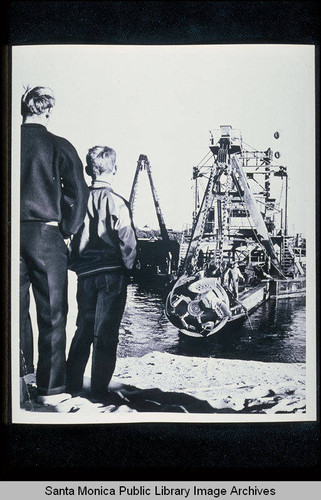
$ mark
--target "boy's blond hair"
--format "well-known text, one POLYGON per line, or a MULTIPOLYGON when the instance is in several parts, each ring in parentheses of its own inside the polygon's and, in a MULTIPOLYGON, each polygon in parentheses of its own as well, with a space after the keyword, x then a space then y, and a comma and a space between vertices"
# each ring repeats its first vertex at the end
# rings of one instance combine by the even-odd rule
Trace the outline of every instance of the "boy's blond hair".
POLYGON ((116 160, 116 153, 113 149, 106 146, 95 146, 90 148, 88 152, 86 157, 87 167, 89 171, 90 175, 95 176, 99 175, 104 172, 112 173, 116 160))

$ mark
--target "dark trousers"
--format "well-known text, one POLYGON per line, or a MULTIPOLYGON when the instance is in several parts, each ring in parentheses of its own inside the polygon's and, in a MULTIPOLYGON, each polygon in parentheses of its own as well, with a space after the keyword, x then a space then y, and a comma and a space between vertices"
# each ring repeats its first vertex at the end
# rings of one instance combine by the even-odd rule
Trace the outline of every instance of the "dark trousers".
POLYGON ((127 277, 125 273, 111 271, 85 277, 78 277, 77 299, 78 305, 77 329, 71 344, 67 362, 67 392, 76 393, 82 390, 83 384, 83 376, 89 357, 92 344, 91 391, 93 397, 102 398, 106 395, 108 386, 115 369, 119 329, 125 306, 127 293, 127 277))
POLYGON ((30 284, 32 287, 36 304, 38 331, 38 359, 36 375, 37 390, 40 395, 46 395, 57 394, 65 391, 66 379, 66 361, 65 357, 66 341, 67 294, 67 249, 58 227, 48 225, 42 222, 21 222, 20 281, 20 351, 21 355, 20 376, 33 372, 33 336, 29 312, 30 296, 30 284))

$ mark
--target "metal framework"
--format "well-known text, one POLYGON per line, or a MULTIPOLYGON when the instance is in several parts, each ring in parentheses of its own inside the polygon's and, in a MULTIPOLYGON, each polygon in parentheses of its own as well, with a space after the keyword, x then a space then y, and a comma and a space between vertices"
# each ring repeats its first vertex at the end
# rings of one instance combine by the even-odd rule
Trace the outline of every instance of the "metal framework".
MULTIPOLYGON (((286 197, 287 187, 287 174, 286 167, 272 163, 273 153, 271 149, 264 151, 245 149, 241 134, 236 131, 229 126, 221 126, 220 131, 220 139, 215 143, 213 131, 211 132, 209 148, 213 158, 213 165, 204 164, 208 159, 208 155, 203 159, 203 163, 193 168, 193 178, 195 182, 195 205, 193 217, 193 227, 184 263, 181 269, 183 273, 193 274, 196 270, 202 243, 207 239, 212 241, 211 253, 213 262, 220 267, 224 260, 229 261, 235 258, 235 253, 237 249, 243 246, 260 248, 269 261, 272 272, 275 276, 284 277, 280 263, 280 256, 276 254, 274 246, 276 239, 276 227, 280 228, 278 236, 287 234, 287 201, 286 197), (283 204, 271 197, 271 181, 273 177, 285 180, 286 186, 283 204), (206 187, 201 185, 207 182, 206 187)), ((283 182, 281 182, 281 195, 283 191, 283 182)))
POLYGON ((137 193, 138 184, 138 180, 140 175, 143 171, 147 172, 154 204, 159 225, 160 231, 163 241, 169 242, 169 237, 162 212, 160 206, 159 200, 154 183, 152 177, 151 168, 150 163, 146 155, 141 154, 137 162, 137 166, 132 186, 129 202, 132 213, 134 213, 134 206, 137 193))

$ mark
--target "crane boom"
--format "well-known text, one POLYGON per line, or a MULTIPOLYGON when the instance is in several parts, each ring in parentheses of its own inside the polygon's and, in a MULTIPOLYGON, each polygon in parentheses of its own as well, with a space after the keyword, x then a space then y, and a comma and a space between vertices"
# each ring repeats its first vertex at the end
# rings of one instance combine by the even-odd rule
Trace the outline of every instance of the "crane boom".
POLYGON ((168 242, 169 238, 163 215, 160 206, 159 200, 153 180, 151 170, 150 163, 146 155, 141 154, 139 157, 135 174, 131 191, 129 202, 132 213, 134 212, 134 205, 137 192, 138 182, 139 176, 142 171, 146 170, 148 177, 150 186, 159 226, 161 235, 163 241, 168 242))
MULTIPOLYGON (((228 194, 229 190, 227 182, 225 197, 221 198, 221 193, 219 193, 219 187, 220 179, 223 174, 243 191, 242 196, 243 200, 252 219, 254 227, 258 236, 260 243, 265 250, 271 261, 275 272, 278 276, 283 277, 283 273, 272 243, 270 236, 263 218, 255 199, 248 185, 247 178, 237 159, 236 154, 230 155, 231 161, 229 166, 227 151, 224 147, 219 149, 218 154, 217 165, 212 168, 202 202, 195 223, 187 250, 185 259, 181 273, 194 274, 202 240, 205 226, 209 211, 215 200, 222 201, 224 208, 224 203, 228 202, 228 194)), ((223 239, 227 237, 225 233, 228 214, 228 209, 226 204, 224 211, 223 218, 221 218, 219 231, 220 237, 219 243, 221 249, 223 239)))
POLYGON ((208 212, 213 203, 215 196, 215 186, 221 174, 220 169, 218 172, 213 168, 210 175, 200 209, 199 209, 192 234, 187 250, 185 259, 183 267, 183 273, 194 267, 198 256, 199 247, 201 242, 204 230, 205 223, 208 215, 208 212))
POLYGON ((258 207, 254 197, 248 185, 247 179, 245 174, 238 161, 234 154, 231 159, 231 163, 232 167, 238 175, 238 179, 244 193, 243 197, 247 207, 251 216, 256 229, 258 233, 261 237, 261 243, 266 250, 276 271, 278 272, 280 276, 283 276, 282 269, 275 253, 273 245, 265 223, 263 219, 262 215, 258 207))

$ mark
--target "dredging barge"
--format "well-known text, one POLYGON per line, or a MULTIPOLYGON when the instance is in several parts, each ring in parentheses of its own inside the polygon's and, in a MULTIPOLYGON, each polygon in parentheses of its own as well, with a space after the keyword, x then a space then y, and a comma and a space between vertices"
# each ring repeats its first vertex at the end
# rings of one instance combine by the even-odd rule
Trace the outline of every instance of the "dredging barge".
POLYGON ((131 211, 134 216, 137 193, 139 181, 144 172, 147 174, 159 227, 159 231, 152 231, 152 235, 147 231, 140 230, 136 227, 138 235, 138 256, 135 269, 133 271, 133 277, 136 282, 155 282, 162 285, 167 284, 177 275, 180 255, 180 244, 176 237, 170 234, 166 226, 164 218, 160 205, 159 199, 153 179, 150 161, 146 155, 140 153, 137 164, 130 195, 129 202, 131 211))
MULTIPOLYGON (((287 168, 273 161, 280 158, 279 152, 273 153, 271 147, 262 152, 246 146, 240 133, 230 126, 220 126, 220 138, 215 142, 216 133, 210 132, 210 152, 198 166, 193 168, 193 178, 195 182, 195 206, 192 231, 181 244, 179 264, 176 279, 166 301, 165 310, 167 317, 183 334, 193 337, 208 337, 237 321, 247 318, 250 313, 270 297, 282 298, 305 295, 305 240, 299 235, 292 237, 287 234, 287 201, 288 179, 287 168), (279 199, 271 197, 271 184, 279 183, 279 199), (212 157, 212 163, 207 165, 208 155, 212 157)), ((280 138, 277 131, 273 138, 280 138)))

